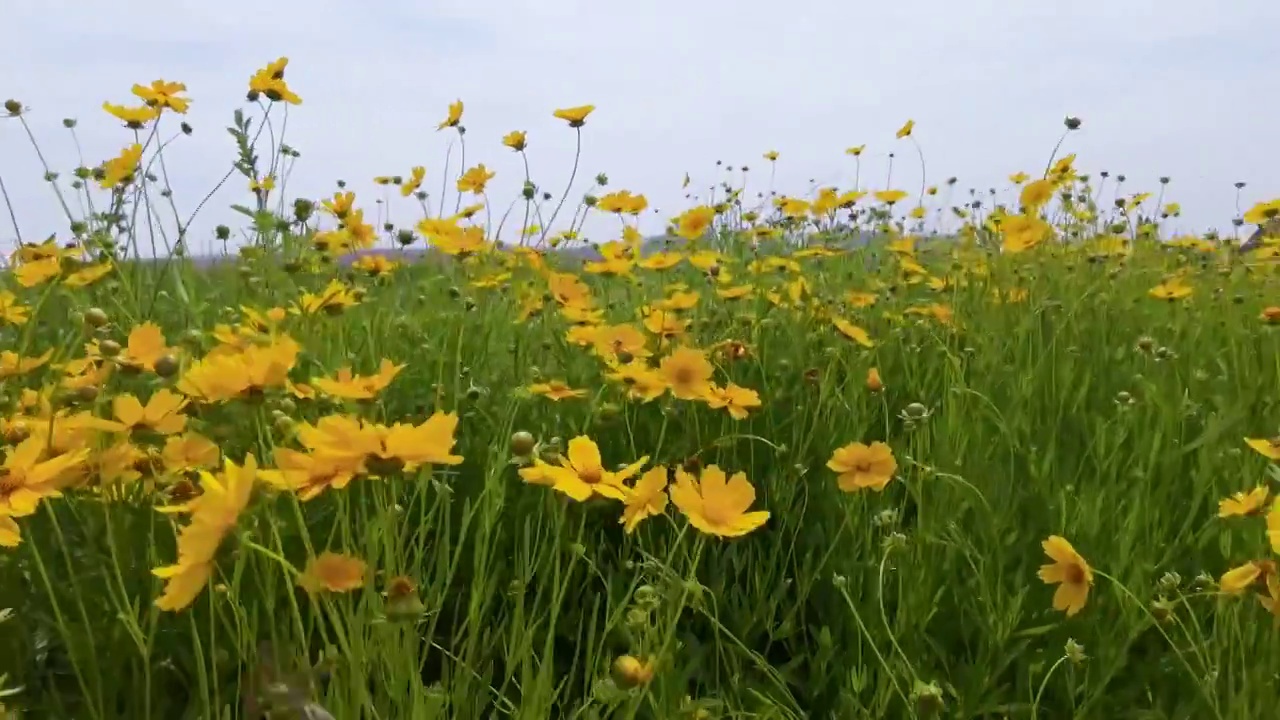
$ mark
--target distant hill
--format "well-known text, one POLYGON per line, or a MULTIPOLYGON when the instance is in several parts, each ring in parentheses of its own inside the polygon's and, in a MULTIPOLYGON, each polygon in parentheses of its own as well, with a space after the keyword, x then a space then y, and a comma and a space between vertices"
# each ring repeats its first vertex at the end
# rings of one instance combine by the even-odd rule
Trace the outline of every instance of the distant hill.
MULTIPOLYGON (((371 255, 382 255, 412 259, 434 254, 434 250, 429 246, 416 244, 405 248, 380 247, 354 251, 338 258, 340 264, 347 265, 364 256, 371 255)), ((641 244, 641 255, 648 255, 667 250, 683 248, 687 243, 686 239, 670 235, 648 237, 641 244)), ((599 260, 603 257, 595 244, 556 249, 551 249, 546 252, 585 261, 599 260)), ((189 255, 186 259, 198 267, 208 267, 237 258, 233 253, 225 255, 189 255)), ((860 247, 871 243, 875 238, 875 234, 856 231, 845 235, 838 245, 848 248, 860 247)), ((170 258, 152 258, 147 262, 158 263, 165 263, 170 258)))

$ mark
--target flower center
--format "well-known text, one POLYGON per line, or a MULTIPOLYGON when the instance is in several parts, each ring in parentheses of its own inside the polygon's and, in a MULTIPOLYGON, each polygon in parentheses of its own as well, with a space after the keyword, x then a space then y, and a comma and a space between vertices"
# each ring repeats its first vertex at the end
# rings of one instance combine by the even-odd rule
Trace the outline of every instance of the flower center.
POLYGON ((1065 581, 1069 584, 1084 584, 1086 577, 1084 568, 1074 563, 1067 566, 1064 573, 1065 581))

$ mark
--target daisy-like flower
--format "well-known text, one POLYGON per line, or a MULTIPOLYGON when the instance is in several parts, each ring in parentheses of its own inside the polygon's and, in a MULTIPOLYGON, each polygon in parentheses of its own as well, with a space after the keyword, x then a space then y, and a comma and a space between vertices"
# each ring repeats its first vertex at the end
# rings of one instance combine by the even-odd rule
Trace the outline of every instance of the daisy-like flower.
POLYGON ((577 501, 584 501, 596 495, 616 500, 624 500, 628 491, 624 482, 637 474, 649 458, 646 456, 616 472, 606 470, 603 466, 600 450, 594 441, 585 435, 573 438, 568 442, 567 456, 560 459, 560 465, 553 465, 537 459, 534 465, 520 470, 519 474, 527 483, 545 485, 577 501))

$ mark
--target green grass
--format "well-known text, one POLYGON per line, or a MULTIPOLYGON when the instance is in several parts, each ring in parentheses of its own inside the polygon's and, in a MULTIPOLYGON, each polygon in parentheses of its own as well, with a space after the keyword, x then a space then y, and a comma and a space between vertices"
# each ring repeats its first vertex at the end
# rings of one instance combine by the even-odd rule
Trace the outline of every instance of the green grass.
MULTIPOLYGON (((1258 317, 1275 293, 1274 274, 1223 253, 1159 247, 1130 223, 1128 258, 1090 259, 1082 246, 1051 243, 1017 255, 959 242, 918 242, 915 257, 939 283, 912 282, 884 244, 799 261, 800 271, 751 272, 752 259, 793 252, 774 240, 751 249, 739 204, 729 202, 703 246, 723 252, 717 272, 758 289, 751 300, 719 299, 714 278, 685 264, 620 280, 582 274, 606 323, 633 323, 678 280, 700 295, 683 344, 708 349, 728 340, 746 344, 745 358, 716 355, 716 381, 757 389, 763 404, 744 419, 668 395, 648 404, 631 401, 590 350, 571 343, 555 302, 522 321, 521 304, 547 291, 546 273, 510 252, 428 260, 376 278, 317 262, 307 248, 317 224, 288 221, 293 209, 261 202, 249 232, 257 247, 221 267, 121 262, 109 277, 81 289, 56 280, 25 289, 8 273, 0 282, 31 310, 30 322, 0 328, 3 345, 28 358, 51 350, 51 364, 1 379, 7 451, 34 432, 23 391, 51 388, 51 407, 111 418, 113 397, 171 388, 218 343, 211 330, 243 319, 239 308, 286 307, 337 278, 362 291, 362 302, 336 313, 289 316, 282 329, 304 348, 288 375, 297 384, 347 366, 368 375, 384 357, 407 366, 374 401, 293 398, 281 387, 220 403, 191 402, 187 430, 209 437, 237 465, 250 453, 268 466, 277 447, 295 447, 298 426, 340 412, 379 422, 421 422, 436 411, 458 413, 458 464, 360 479, 308 502, 261 482, 220 551, 212 583, 182 612, 161 612, 153 568, 173 563, 180 516, 156 512, 185 480, 153 460, 164 440, 148 433, 90 432, 90 474, 18 521, 23 542, 0 556, 0 675, 18 692, 2 700, 12 713, 54 718, 248 718, 245 703, 319 704, 336 718, 1254 718, 1273 712, 1280 669, 1280 634, 1252 588, 1243 598, 1222 595, 1215 579, 1230 568, 1271 556, 1261 517, 1217 519, 1219 498, 1273 481, 1268 463, 1241 439, 1274 435, 1280 356, 1276 333, 1258 317), (743 538, 701 535, 674 506, 625 534, 618 501, 577 502, 520 478, 512 434, 530 432, 547 459, 580 434, 599 444, 606 469, 649 455, 651 465, 745 472, 770 520, 743 538), (65 389, 59 363, 84 357, 89 340, 119 342, 145 321, 161 326, 177 372, 117 371, 93 390, 65 389), (1053 589, 1037 579, 1044 539, 1066 536, 1097 573, 1085 608, 1071 618, 1052 608, 1053 589), (839 446, 879 440, 892 446, 899 470, 884 491, 841 492, 827 462, 839 446), (297 572, 325 549, 363 558, 370 571, 355 592, 310 595, 297 588, 297 572), (138 452, 139 478, 101 483, 122 447, 138 452), (1177 271, 1195 291, 1175 303, 1152 298, 1148 291, 1177 271), (555 403, 523 389, 553 378, 589 392, 555 403), (802 276, 810 287, 803 303, 781 307, 764 296, 802 276), (634 684, 613 668, 621 655, 652 661, 653 678, 634 684), (392 576, 412 578, 421 604, 391 601, 382 594, 392 576), (829 317, 843 317, 868 330, 875 347, 862 347, 837 333, 829 317), (954 323, 903 312, 936 303, 952 308, 954 323), (849 307, 851 290, 876 292, 875 306, 849 307), (995 290, 1026 289, 1022 302, 995 302, 995 290), (500 271, 512 276, 494 288, 473 284, 500 271), (873 366, 885 382, 878 394, 864 384, 873 366)), ((122 209, 146 201, 158 188, 145 181, 110 194, 122 209)), ((98 253, 107 224, 88 216, 81 237, 98 253)), ((884 230, 891 220, 872 210, 856 222, 884 230)), ((145 226, 133 224, 119 247, 136 246, 145 226)), ((580 266, 551 253, 548 265, 580 266)), ((670 349, 649 336, 656 357, 670 349)))

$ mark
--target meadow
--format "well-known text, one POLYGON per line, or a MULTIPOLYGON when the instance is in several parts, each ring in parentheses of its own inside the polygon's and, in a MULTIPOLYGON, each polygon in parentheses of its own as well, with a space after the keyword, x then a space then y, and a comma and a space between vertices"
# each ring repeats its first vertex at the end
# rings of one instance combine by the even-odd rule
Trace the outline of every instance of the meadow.
MULTIPOLYGON (((13 718, 727 719, 732 718, 1263 718, 1274 714, 1280 668, 1280 503, 1276 503, 1280 301, 1275 296, 1280 237, 1241 252, 1234 237, 1168 235, 1176 202, 1082 170, 1070 150, 1071 117, 1048 165, 1017 174, 997 193, 870 186, 755 194, 731 183, 697 191, 657 242, 639 233, 646 197, 585 176, 562 190, 526 180, 521 198, 488 198, 485 165, 373 178, 373 191, 338 186, 324 199, 288 195, 297 157, 280 120, 308 121, 283 58, 255 72, 229 130, 239 150, 220 195, 175 198, 163 152, 186 135, 187 88, 166 80, 133 87, 135 105, 103 107, 122 126, 120 155, 11 182, 45 182, 67 212, 67 230, 21 239, 0 276, 0 717, 13 718), (234 203, 244 226, 211 231, 240 245, 219 263, 195 262, 185 245, 206 203, 234 203), (616 215, 614 238, 584 238, 586 217, 616 215), (376 197, 414 218, 397 225, 374 219, 376 197)), ((0 132, 71 134, 11 99, 0 132)), ((525 133, 466 139, 471 156, 529 150, 525 133)), ((580 144, 592 131, 591 105, 554 110, 580 144)), ((1280 200, 1250 204, 1237 226, 1264 225, 1280 213, 1280 200)), ((441 136, 463 140, 461 100, 442 113, 441 136)), ((910 121, 892 139, 924 163, 910 121)))

